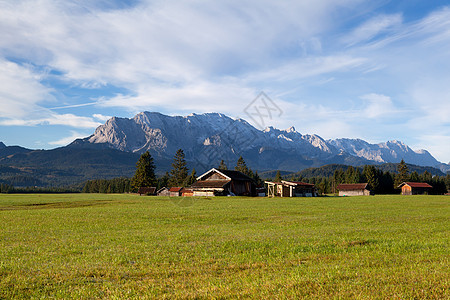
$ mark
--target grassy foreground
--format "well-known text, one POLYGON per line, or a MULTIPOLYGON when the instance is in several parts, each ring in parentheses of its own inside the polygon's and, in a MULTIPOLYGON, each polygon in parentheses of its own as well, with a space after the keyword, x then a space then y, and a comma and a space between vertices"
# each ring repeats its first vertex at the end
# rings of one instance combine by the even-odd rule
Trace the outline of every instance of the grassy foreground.
POLYGON ((224 197, 220 198, 184 198, 176 199, 122 195, 77 194, 73 195, 0 195, 0 299, 23 298, 171 298, 322 298, 395 299, 450 299, 449 278, 450 196, 410 196, 338 197, 281 199, 224 197))

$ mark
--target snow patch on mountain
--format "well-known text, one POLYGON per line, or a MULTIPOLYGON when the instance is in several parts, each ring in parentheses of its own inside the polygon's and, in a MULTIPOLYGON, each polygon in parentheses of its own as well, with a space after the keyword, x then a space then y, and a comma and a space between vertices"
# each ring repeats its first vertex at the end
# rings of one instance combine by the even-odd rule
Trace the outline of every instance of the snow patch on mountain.
POLYGON ((171 158, 178 148, 184 149, 187 158, 195 159, 199 153, 210 157, 211 153, 219 156, 223 159, 233 161, 236 155, 245 155, 258 164, 262 165, 267 163, 293 165, 313 165, 322 162, 333 163, 336 156, 344 157, 354 163, 371 161, 375 163, 398 162, 403 159, 408 163, 424 166, 436 166, 440 163, 426 150, 420 150, 414 151, 401 141, 394 140, 383 143, 372 144, 360 139, 349 139, 343 138, 331 140, 325 140, 318 135, 300 134, 293 126, 283 130, 277 129, 271 126, 259 131, 246 121, 238 118, 234 119, 220 113, 190 114, 186 116, 169 116, 156 112, 141 112, 131 119, 114 117, 96 129, 93 135, 78 143, 103 144, 109 147, 124 151, 142 153, 148 150, 155 154, 171 158))

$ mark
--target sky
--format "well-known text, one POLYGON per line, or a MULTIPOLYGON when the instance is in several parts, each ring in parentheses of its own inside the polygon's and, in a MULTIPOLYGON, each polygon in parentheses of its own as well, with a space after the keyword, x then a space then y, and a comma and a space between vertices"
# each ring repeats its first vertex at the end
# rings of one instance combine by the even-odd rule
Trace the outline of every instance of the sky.
POLYGON ((75 139, 91 135, 97 127, 113 116, 130 118, 142 111, 155 111, 170 115, 187 115, 191 113, 220 112, 232 117, 245 119, 258 128, 270 125, 283 130, 292 126, 301 134, 317 134, 325 139, 346 138, 359 138, 372 143, 401 140, 415 150, 426 149, 441 162, 450 163, 450 2, 419 0, 298 0, 294 1, 244 0, 209 1, 187 0, 142 1, 72 0, 0 0, 0 140, 7 145, 19 145, 34 149, 49 149, 66 145, 75 139), (255 123, 246 110, 262 92, 278 110, 265 124, 255 123))

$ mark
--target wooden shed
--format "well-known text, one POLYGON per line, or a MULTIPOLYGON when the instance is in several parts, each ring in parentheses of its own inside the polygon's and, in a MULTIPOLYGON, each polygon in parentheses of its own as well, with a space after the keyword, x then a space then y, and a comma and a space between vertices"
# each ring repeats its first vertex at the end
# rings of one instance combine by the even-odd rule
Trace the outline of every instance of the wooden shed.
POLYGON ((171 187, 169 190, 169 196, 173 197, 177 196, 181 196, 182 194, 182 189, 184 188, 180 187, 171 187))
POLYGON ((339 191, 339 196, 368 196, 372 194, 374 194, 366 187, 368 187, 368 183, 358 183, 356 184, 340 184, 337 188, 339 191))
POLYGON ((277 196, 284 197, 311 197, 318 196, 314 184, 312 184, 296 181, 287 181, 283 180, 280 182, 274 182, 266 181, 268 193, 267 193, 269 197, 273 197, 277 196))
POLYGON ((401 189, 401 194, 404 195, 420 195, 427 194, 431 191, 432 187, 432 186, 427 183, 417 182, 404 182, 397 187, 401 189))
POLYGON ((248 196, 256 196, 256 185, 252 178, 238 171, 230 170, 226 170, 213 168, 205 173, 198 177, 196 182, 191 187, 194 196, 212 196, 225 195, 248 196))
POLYGON ((157 195, 160 196, 170 196, 169 188, 165 187, 162 188, 157 191, 157 195))
POLYGON ((142 196, 143 195, 156 195, 156 187, 140 187, 138 190, 138 194, 142 196))

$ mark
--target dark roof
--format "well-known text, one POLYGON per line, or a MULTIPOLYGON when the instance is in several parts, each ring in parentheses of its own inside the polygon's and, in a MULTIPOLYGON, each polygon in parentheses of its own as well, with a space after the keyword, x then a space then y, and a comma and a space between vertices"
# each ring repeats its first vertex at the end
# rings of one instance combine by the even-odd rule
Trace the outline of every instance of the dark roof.
POLYGON ((141 194, 155 194, 156 190, 156 187, 141 187, 138 189, 138 193, 141 194))
POLYGON ((223 188, 226 184, 230 182, 229 180, 203 180, 205 181, 200 180, 191 185, 192 188, 223 188))
POLYGON ((170 190, 166 187, 163 187, 161 188, 156 192, 159 193, 165 190, 170 190))
POLYGON ((356 184, 342 184, 338 185, 337 189, 341 191, 358 190, 363 190, 367 188, 368 183, 358 183, 356 184))
POLYGON ((404 182, 398 186, 401 187, 404 185, 408 185, 413 188, 432 188, 432 186, 427 183, 417 182, 404 182))
POLYGON ((298 186, 312 187, 315 185, 313 184, 297 181, 285 181, 283 182, 294 184, 298 186))
POLYGON ((180 187, 172 187, 168 190, 171 192, 179 192, 184 188, 180 187))
POLYGON ((237 180, 252 181, 253 179, 246 175, 241 172, 233 170, 229 170, 219 169, 213 168, 200 176, 200 177, 197 178, 200 179, 211 172, 212 171, 217 171, 228 177, 232 180, 237 180))

